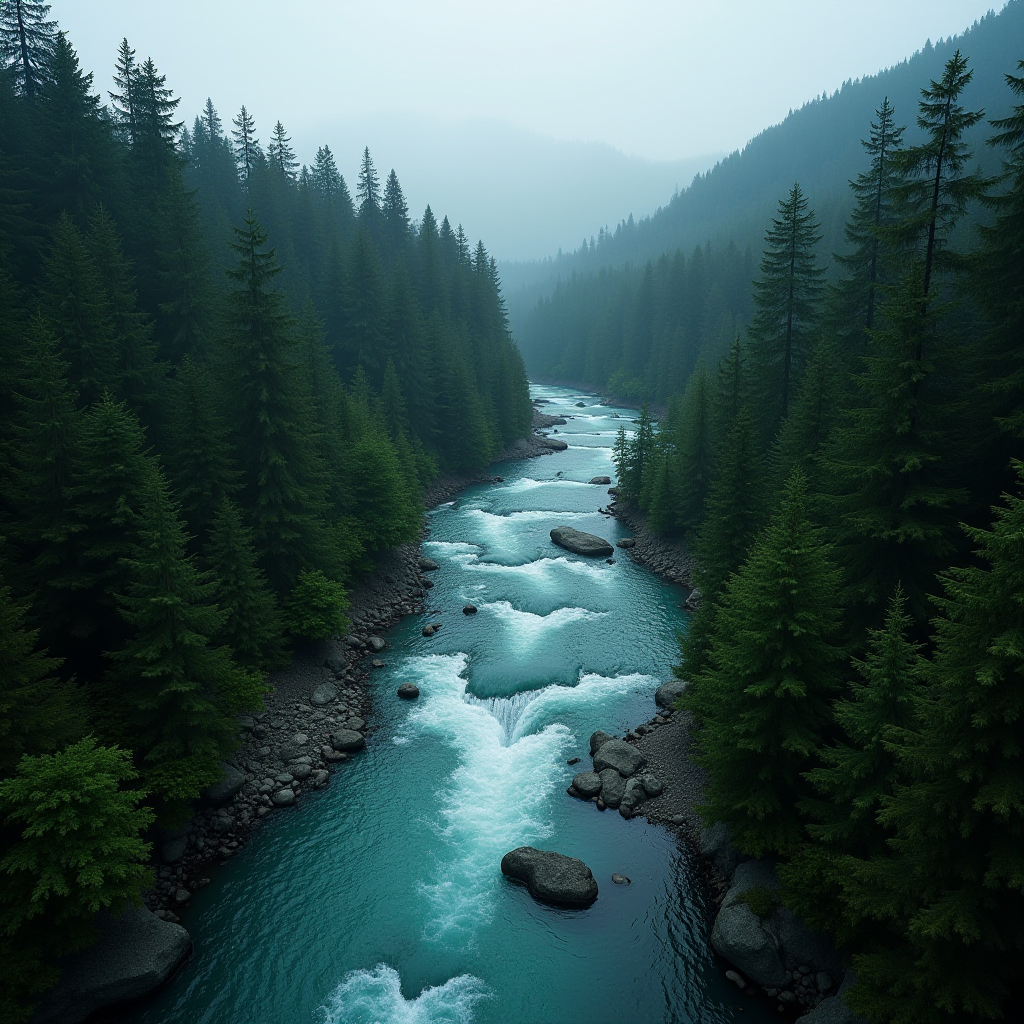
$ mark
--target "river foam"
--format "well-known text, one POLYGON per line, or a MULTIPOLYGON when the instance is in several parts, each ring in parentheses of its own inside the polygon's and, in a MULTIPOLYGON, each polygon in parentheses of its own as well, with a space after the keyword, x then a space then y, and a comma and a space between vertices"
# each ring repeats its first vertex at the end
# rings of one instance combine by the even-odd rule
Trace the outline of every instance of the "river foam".
POLYGON ((593 611, 579 607, 561 607, 545 615, 517 609, 509 601, 503 601, 481 604, 478 611, 491 615, 500 621, 508 632, 507 642, 510 648, 520 653, 534 646, 553 632, 574 623, 593 621, 608 616, 607 611, 593 611))
POLYGON ((356 970, 349 973, 318 1012, 319 1024, 471 1024, 476 1004, 490 995, 488 988, 480 979, 468 974, 454 977, 440 985, 425 988, 417 997, 406 999, 402 994, 400 976, 395 969, 385 964, 378 964, 373 970, 356 970))

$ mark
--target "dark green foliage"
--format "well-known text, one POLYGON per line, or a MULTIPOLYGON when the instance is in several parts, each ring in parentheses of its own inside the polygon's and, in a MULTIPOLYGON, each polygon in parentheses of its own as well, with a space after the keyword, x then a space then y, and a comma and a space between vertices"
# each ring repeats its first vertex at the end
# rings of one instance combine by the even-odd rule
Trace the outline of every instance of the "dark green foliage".
POLYGON ((192 534, 200 538, 205 536, 224 499, 240 489, 240 474, 235 465, 224 406, 217 380, 208 367, 186 356, 168 390, 166 470, 192 534))
POLYGON ((821 238, 819 225, 798 182, 792 187, 787 198, 779 201, 779 211, 765 237, 766 246, 762 258, 759 278, 754 281, 755 312, 749 330, 753 385, 760 395, 762 436, 772 438, 779 424, 788 414, 795 382, 803 367, 812 347, 824 271, 817 263, 816 247, 821 238))
POLYGON ((681 501, 676 513, 676 524, 683 529, 696 528, 703 520, 705 503, 708 496, 714 463, 713 452, 714 447, 711 391, 704 363, 699 363, 687 384, 679 413, 677 433, 678 467, 677 473, 680 481, 681 501))
POLYGON ((933 575, 953 555, 958 509, 965 499, 964 490, 953 485, 955 407, 943 376, 952 371, 935 304, 926 305, 920 264, 916 264, 892 290, 882 312, 884 326, 872 335, 872 346, 848 409, 822 454, 827 491, 824 503, 839 559, 845 570, 847 603, 855 607, 860 622, 876 620, 897 583, 902 583, 911 615, 919 622, 926 620, 933 575))
POLYGON ((74 688, 58 680, 56 675, 60 662, 37 649, 38 630, 28 630, 24 623, 26 608, 12 601, 11 590, 0 581, 0 778, 10 774, 22 755, 53 751, 75 735, 81 723, 74 688))
POLYGON ((47 19, 51 6, 38 0, 8 0, 0 13, 0 55, 4 68, 13 68, 14 80, 19 90, 31 100, 36 96, 46 78, 57 32, 56 23, 47 19))
POLYGON ((0 858, 0 944, 3 985, 0 1005, 6 1021, 27 1021, 33 998, 55 982, 57 971, 47 962, 53 954, 67 953, 87 945, 92 936, 91 917, 103 907, 118 912, 127 905, 141 903, 141 892, 152 883, 147 861, 150 847, 141 836, 154 819, 151 810, 139 806, 145 792, 121 787, 137 779, 129 751, 99 746, 90 736, 60 752, 22 758, 13 777, 0 780, 0 811, 9 835, 0 858))
POLYGON ((260 680, 233 665, 229 648, 212 646, 211 639, 223 629, 227 613, 215 604, 215 584, 199 572, 185 553, 185 534, 163 479, 151 473, 136 530, 137 540, 124 562, 128 585, 118 596, 119 611, 133 631, 125 646, 111 654, 114 664, 101 687, 99 717, 107 734, 123 744, 131 743, 148 789, 167 805, 176 806, 197 796, 201 788, 220 777, 220 760, 236 745, 236 727, 230 715, 260 706, 260 680))
POLYGON ((213 595, 217 605, 226 612, 225 620, 211 638, 213 642, 224 644, 232 650, 236 663, 250 669, 271 669, 279 667, 286 661, 281 640, 281 628, 274 598, 264 574, 256 565, 256 553, 251 532, 245 525, 238 507, 224 497, 213 521, 205 553, 213 581, 213 595))
POLYGON ((318 570, 308 570, 301 573, 295 586, 285 605, 283 617, 286 629, 293 636, 306 639, 320 640, 337 635, 347 627, 347 621, 344 613, 348 606, 345 590, 340 584, 330 579, 318 570))
POLYGON ((417 480, 409 475, 409 467, 403 468, 393 446, 385 436, 370 428, 353 443, 349 452, 350 492, 349 511, 361 525, 361 541, 367 550, 380 551, 411 540, 418 535, 422 519, 422 504, 419 497, 417 480))
POLYGON ((815 763, 816 752, 829 721, 829 702, 839 683, 838 663, 843 655, 836 642, 840 622, 836 604, 839 580, 820 532, 807 520, 805 480, 796 470, 787 483, 780 506, 741 569, 726 585, 712 628, 708 667, 692 680, 683 702, 696 718, 700 763, 709 771, 710 779, 703 813, 708 820, 728 822, 736 845, 747 854, 786 853, 800 844, 803 828, 796 804, 810 793, 803 775, 815 763))

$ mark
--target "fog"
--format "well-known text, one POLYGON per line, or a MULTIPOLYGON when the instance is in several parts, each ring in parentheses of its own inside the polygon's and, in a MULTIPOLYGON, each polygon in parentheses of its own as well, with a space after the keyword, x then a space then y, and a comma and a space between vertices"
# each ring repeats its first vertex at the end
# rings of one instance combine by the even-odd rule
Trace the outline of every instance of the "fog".
POLYGON ((960 31, 991 7, 991 0, 860 0, 855 4, 810 0, 620 3, 522 0, 356 3, 175 0, 174 4, 125 0, 57 0, 52 9, 105 97, 118 41, 125 35, 141 57, 151 55, 182 102, 178 112, 188 125, 209 95, 227 123, 243 102, 255 116, 264 142, 277 119, 286 124, 300 159, 308 162, 320 143, 330 144, 351 187, 362 145, 368 145, 381 172, 396 169, 417 218, 428 201, 439 216, 446 213, 503 260, 544 257, 627 217, 647 215, 704 169, 805 100, 899 61, 931 39, 960 31))

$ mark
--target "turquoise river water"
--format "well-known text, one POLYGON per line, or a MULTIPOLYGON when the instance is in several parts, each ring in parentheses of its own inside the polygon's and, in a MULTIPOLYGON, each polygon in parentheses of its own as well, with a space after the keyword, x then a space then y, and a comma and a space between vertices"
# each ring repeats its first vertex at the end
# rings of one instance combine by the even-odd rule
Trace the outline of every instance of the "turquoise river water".
POLYGON ((570 555, 550 543, 549 529, 563 523, 616 540, 624 528, 596 511, 609 500, 604 487, 585 482, 596 475, 614 475, 610 449, 620 423, 632 428, 633 411, 598 406, 593 397, 563 388, 537 386, 533 393, 552 402, 543 411, 575 417, 558 430, 569 451, 497 466, 506 482, 475 486, 432 512, 425 552, 441 564, 428 598, 444 628, 430 640, 421 636, 422 619, 413 615, 388 633, 387 668, 373 674, 374 709, 367 749, 334 776, 328 789, 306 795, 294 809, 276 812, 235 859, 196 895, 186 920, 196 951, 176 978, 132 1018, 139 1024, 559 1024, 767 1022, 767 1007, 746 998, 726 981, 708 946, 709 917, 693 857, 665 829, 569 798, 564 791, 575 771, 565 760, 585 755, 592 730, 622 731, 651 717, 654 691, 677 656, 676 632, 684 627, 683 590, 663 582, 619 552, 614 565, 570 555), (539 905, 499 873, 502 854, 526 843, 580 857, 593 869, 601 894, 591 909, 573 912, 539 905), (421 686, 420 700, 406 704, 395 697, 396 685, 408 679, 421 686), (615 870, 633 879, 628 887, 610 883, 615 870), (460 614, 467 600, 480 607, 476 617, 460 614))

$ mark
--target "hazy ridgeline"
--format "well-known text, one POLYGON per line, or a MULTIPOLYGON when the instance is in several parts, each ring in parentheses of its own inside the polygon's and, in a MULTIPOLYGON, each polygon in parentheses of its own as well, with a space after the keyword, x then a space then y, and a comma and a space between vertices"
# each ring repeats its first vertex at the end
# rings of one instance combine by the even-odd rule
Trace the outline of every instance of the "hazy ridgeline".
MULTIPOLYGON (((832 273, 828 253, 845 250, 843 229, 854 203, 847 182, 867 165, 859 142, 882 99, 888 97, 908 144, 917 141, 916 111, 919 88, 930 79, 940 77, 943 65, 958 47, 969 56, 974 74, 967 102, 993 119, 1008 114, 1012 102, 1002 77, 1021 56, 1019 39, 1024 38, 1024 2, 1013 0, 997 14, 988 15, 963 34, 929 46, 891 69, 844 84, 837 92, 810 101, 704 173, 652 215, 599 230, 583 248, 542 261, 500 262, 513 331, 532 375, 575 381, 589 387, 605 388, 617 370, 623 374, 610 389, 620 395, 663 402, 678 390, 701 354, 712 364, 723 354, 735 332, 729 326, 745 324, 751 315, 750 290, 766 227, 780 199, 798 179, 821 223, 820 261, 832 273)), ((989 173, 998 171, 999 155, 984 145, 988 123, 981 122, 965 134, 975 157, 989 173)), ((969 237, 976 209, 958 230, 969 237)))
MULTIPOLYGON (((920 87, 918 103, 895 105, 881 92, 860 133, 863 149, 844 171, 843 232, 831 261, 823 240, 837 210, 798 183, 781 188, 750 292, 741 287, 752 257, 730 243, 662 257, 642 270, 629 266, 573 275, 523 321, 524 348, 533 372, 667 405, 659 424, 644 403, 633 436, 621 431, 615 451, 620 499, 640 507, 654 531, 685 535, 695 552, 702 603, 683 641, 678 674, 690 682, 683 704, 693 713, 698 758, 709 772, 704 818, 727 824, 741 852, 779 861, 784 905, 837 938, 858 979, 845 1000, 872 1023, 1010 1020, 1024 958, 1024 556, 1024 67, 1024 60, 1004 61, 1001 97, 977 96, 972 60, 958 49, 920 87)), ((1019 3, 970 34, 1023 47, 1019 3)), ((749 210, 743 189, 735 189, 734 210, 749 210)), ((821 173, 808 157, 807 176, 821 173)))
POLYGON ((428 209, 414 230, 394 171, 382 185, 367 151, 353 199, 325 145, 311 168, 297 166, 283 125, 257 127, 244 107, 227 133, 212 103, 185 129, 165 77, 124 42, 117 53, 116 94, 102 99, 43 4, 25 1, 0 10, 4 65, 0 78, 0 534, 0 820, 0 1018, 24 1020, 32 997, 52 980, 51 956, 84 944, 94 911, 135 899, 148 882, 146 829, 155 816, 177 821, 237 742, 236 713, 260 706, 266 669, 283 663, 289 638, 330 636, 344 627, 345 588, 372 565, 374 552, 417 537, 422 523, 421 488, 440 471, 473 471, 530 428, 530 406, 522 362, 510 336, 493 259, 428 209))

